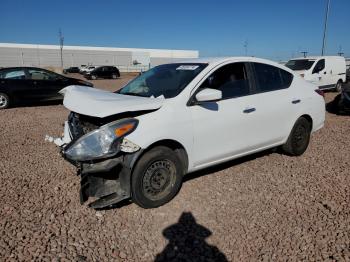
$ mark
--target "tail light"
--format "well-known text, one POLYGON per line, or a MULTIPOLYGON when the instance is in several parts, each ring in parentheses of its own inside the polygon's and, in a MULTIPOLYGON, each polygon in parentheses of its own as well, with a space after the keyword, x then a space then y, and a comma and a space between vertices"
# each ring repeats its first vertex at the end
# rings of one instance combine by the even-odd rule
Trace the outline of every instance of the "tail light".
POLYGON ((324 92, 322 90, 318 89, 316 89, 315 92, 320 95, 320 96, 325 97, 324 92))

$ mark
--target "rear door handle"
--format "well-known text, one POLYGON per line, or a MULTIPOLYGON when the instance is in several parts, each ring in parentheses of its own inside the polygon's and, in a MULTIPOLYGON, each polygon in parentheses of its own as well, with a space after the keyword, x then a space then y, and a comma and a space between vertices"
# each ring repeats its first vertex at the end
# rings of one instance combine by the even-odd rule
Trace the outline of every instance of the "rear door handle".
POLYGON ((300 99, 296 99, 291 102, 294 104, 296 104, 301 102, 301 100, 300 99))
POLYGON ((257 108, 246 108, 248 109, 244 109, 243 112, 244 113, 251 113, 257 110, 255 109, 257 108))

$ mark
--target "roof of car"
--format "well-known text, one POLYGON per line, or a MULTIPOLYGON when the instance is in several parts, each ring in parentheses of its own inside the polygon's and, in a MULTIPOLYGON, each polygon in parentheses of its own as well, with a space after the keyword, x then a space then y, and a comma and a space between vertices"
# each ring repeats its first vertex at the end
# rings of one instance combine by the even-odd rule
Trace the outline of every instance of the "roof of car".
POLYGON ((183 59, 176 61, 172 62, 175 63, 198 63, 215 64, 219 64, 227 61, 238 62, 242 61, 263 63, 272 64, 280 66, 282 66, 276 62, 269 60, 266 59, 249 56, 238 56, 236 57, 216 57, 189 59, 183 59))
MULTIPOLYGON (((179 60, 180 62, 197 63, 209 63, 207 64, 222 62, 230 60, 235 61, 258 61, 271 62, 271 60, 264 59, 250 56, 239 56, 235 57, 211 57, 203 58, 187 59, 183 59, 179 60)), ((178 63, 178 61, 174 61, 174 63, 178 63)))
POLYGON ((306 56, 308 57, 303 57, 293 58, 289 60, 305 60, 303 59, 316 60, 322 58, 337 58, 341 56, 306 56))

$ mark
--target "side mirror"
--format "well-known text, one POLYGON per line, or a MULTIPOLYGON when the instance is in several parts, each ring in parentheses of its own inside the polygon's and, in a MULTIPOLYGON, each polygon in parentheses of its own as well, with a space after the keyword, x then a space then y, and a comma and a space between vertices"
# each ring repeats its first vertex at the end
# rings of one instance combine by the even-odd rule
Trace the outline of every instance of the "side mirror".
POLYGON ((204 89, 198 92, 195 97, 198 102, 203 102, 216 101, 222 99, 222 91, 215 89, 208 88, 204 88, 204 89))

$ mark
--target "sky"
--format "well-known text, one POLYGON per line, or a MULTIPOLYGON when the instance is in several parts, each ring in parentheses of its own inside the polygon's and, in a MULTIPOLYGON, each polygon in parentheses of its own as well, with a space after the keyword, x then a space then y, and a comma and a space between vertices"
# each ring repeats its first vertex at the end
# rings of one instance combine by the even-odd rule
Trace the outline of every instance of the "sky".
MULTIPOLYGON (((320 55, 322 46, 323 29, 325 16, 326 0, 210 0, 176 0, 168 1, 144 0, 124 1, 112 0, 88 1, 77 1, 0 0, 1 11, 0 20, 0 42, 11 43, 46 44, 59 44, 58 32, 60 27, 64 37, 64 45, 150 48, 198 50, 201 57, 218 56, 250 55, 277 60, 286 60, 292 57, 301 56, 300 51, 308 51, 310 55, 320 55)), ((350 0, 331 0, 327 35, 326 54, 331 55, 337 54, 340 50, 350 57, 350 0)))

